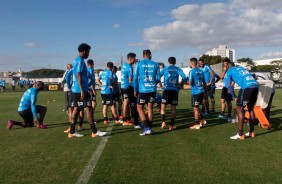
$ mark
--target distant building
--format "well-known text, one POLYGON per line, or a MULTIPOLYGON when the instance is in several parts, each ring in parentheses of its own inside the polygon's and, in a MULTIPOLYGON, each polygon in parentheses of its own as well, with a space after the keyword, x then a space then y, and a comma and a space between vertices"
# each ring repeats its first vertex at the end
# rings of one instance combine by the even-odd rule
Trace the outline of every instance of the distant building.
POLYGON ((219 45, 219 48, 214 48, 210 51, 209 51, 204 54, 211 56, 215 56, 228 57, 233 63, 235 60, 235 49, 228 49, 228 46, 226 45, 219 45))

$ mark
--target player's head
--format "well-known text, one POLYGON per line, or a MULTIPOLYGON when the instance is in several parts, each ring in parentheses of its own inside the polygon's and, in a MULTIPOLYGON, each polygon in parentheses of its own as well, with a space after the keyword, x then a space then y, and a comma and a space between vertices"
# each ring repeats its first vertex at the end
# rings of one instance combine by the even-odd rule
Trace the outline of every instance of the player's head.
POLYGON ((204 67, 205 63, 203 59, 201 57, 198 62, 199 67, 202 67, 200 68, 204 67))
POLYGON ((143 50, 143 58, 146 59, 151 59, 152 58, 152 54, 150 50, 148 48, 147 50, 143 50))
POLYGON ((189 65, 190 63, 190 68, 193 68, 197 66, 197 58, 191 58, 190 61, 189 65))
POLYGON ((234 67, 235 66, 234 62, 229 62, 226 67, 226 71, 227 70, 230 68, 234 67))
POLYGON ((107 69, 112 70, 113 66, 114 66, 113 63, 114 62, 108 62, 107 65, 107 69))
POLYGON ((36 88, 40 91, 42 91, 44 88, 44 83, 41 81, 37 81, 35 85, 36 88))
POLYGON ((112 72, 115 73, 116 73, 118 69, 116 68, 118 67, 114 66, 112 68, 112 72))
POLYGON ((90 56, 89 55, 91 49, 90 45, 86 44, 87 43, 83 43, 79 45, 78 48, 79 56, 85 59, 86 59, 90 56))
POLYGON ((136 54, 134 53, 128 53, 127 55, 127 59, 129 64, 134 64, 134 63, 136 59, 136 54))
POLYGON ((227 58, 224 58, 223 62, 223 66, 226 67, 229 62, 230 64, 230 59, 226 57, 227 58))
POLYGON ((94 65, 94 61, 91 59, 90 58, 87 62, 87 66, 90 68, 93 68, 94 65))
POLYGON ((67 70, 70 70, 72 68, 72 64, 68 64, 67 66, 67 70))
POLYGON ((169 57, 168 59, 168 63, 172 65, 175 65, 176 63, 176 58, 174 57, 169 57))

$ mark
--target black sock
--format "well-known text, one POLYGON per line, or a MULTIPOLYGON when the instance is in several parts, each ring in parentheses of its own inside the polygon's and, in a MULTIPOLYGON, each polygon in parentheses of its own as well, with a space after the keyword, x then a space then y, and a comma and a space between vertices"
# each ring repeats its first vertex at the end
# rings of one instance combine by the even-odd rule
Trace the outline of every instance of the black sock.
POLYGON ((131 118, 130 117, 126 117, 126 118, 128 122, 131 118))
POLYGON ((249 126, 250 130, 249 129, 250 134, 252 132, 254 132, 254 123, 253 122, 249 122, 249 126))
POLYGON ((228 112, 228 117, 231 117, 231 112, 228 112))
POLYGON ((153 122, 154 121, 148 121, 148 125, 151 129, 152 128, 153 122))
POLYGON ((238 134, 240 135, 238 136, 242 136, 243 134, 243 130, 239 130, 238 134))
POLYGON ((165 122, 166 118, 165 120, 165 114, 161 114, 162 121, 165 122))
POLYGON ((118 116, 114 118, 117 122, 119 119, 118 116))
POLYGON ((173 118, 171 118, 170 126, 173 126, 174 124, 175 119, 173 118))
POLYGON ((118 116, 119 116, 123 115, 121 114, 121 110, 118 110, 118 116))
POLYGON ((82 126, 83 122, 84 121, 80 121, 79 124, 79 126, 82 126))
POLYGON ((145 128, 148 128, 148 121, 146 120, 141 122, 143 123, 143 124, 145 128))
POLYGON ((95 125, 95 123, 94 123, 90 124, 90 125, 92 132, 92 133, 96 134, 97 133, 97 129, 95 125))
POLYGON ((22 122, 13 121, 13 125, 15 125, 25 127, 25 124, 22 122))
POLYGON ((224 116, 224 111, 221 111, 221 115, 224 116))
POLYGON ((108 118, 106 117, 104 117, 104 121, 108 121, 108 118))
POLYGON ((197 119, 195 119, 195 124, 199 124, 199 120, 197 119))
POLYGON ((70 127, 70 134, 74 134, 75 132, 75 128, 76 124, 71 124, 70 127))

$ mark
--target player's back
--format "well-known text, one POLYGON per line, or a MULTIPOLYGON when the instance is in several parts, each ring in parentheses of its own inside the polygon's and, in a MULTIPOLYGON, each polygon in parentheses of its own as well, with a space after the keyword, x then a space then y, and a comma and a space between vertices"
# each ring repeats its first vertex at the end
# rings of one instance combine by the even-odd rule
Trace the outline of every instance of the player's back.
POLYGON ((138 82, 134 85, 138 85, 139 92, 144 93, 156 92, 156 86, 160 79, 160 76, 159 67, 157 63, 148 59, 145 59, 138 63, 137 62, 136 68, 134 74, 134 81, 136 81, 138 82))
POLYGON ((27 90, 23 95, 20 102, 18 109, 18 111, 22 111, 27 109, 31 107, 31 104, 33 104, 36 102, 31 100, 33 99, 36 100, 38 92, 39 91, 35 88, 31 88, 27 90))
POLYGON ((133 81, 133 70, 132 66, 128 63, 127 63, 123 64, 123 65, 121 69, 121 87, 122 89, 126 89, 128 86, 132 86, 132 83, 129 83, 129 77, 131 77, 133 81))
POLYGON ((191 81, 191 90, 192 94, 196 94, 203 93, 204 91, 204 82, 205 84, 204 74, 202 70, 196 67, 191 70, 190 69, 189 76, 189 81, 191 81))
POLYGON ((186 77, 182 70, 178 67, 174 65, 172 65, 165 67, 161 72, 161 77, 163 74, 164 78, 164 90, 174 90, 178 92, 179 91, 178 87, 179 77, 180 76, 185 79, 181 79, 184 80, 185 80, 186 77))
POLYGON ((73 65, 73 77, 72 92, 75 93, 79 93, 81 92, 80 89, 78 82, 77 75, 77 73, 80 73, 81 75, 82 84, 81 84, 84 91, 88 91, 88 83, 87 68, 85 62, 84 64, 84 59, 80 58, 82 57, 78 57, 74 60, 73 65))
POLYGON ((112 76, 112 72, 110 70, 106 69, 100 74, 99 79, 101 80, 102 84, 101 90, 101 94, 112 94, 111 84, 111 80, 110 79, 112 76))
POLYGON ((258 86, 258 84, 257 82, 252 75, 248 70, 242 67, 231 67, 227 72, 226 77, 229 78, 227 77, 231 76, 232 80, 237 84, 243 89, 253 86, 258 86))

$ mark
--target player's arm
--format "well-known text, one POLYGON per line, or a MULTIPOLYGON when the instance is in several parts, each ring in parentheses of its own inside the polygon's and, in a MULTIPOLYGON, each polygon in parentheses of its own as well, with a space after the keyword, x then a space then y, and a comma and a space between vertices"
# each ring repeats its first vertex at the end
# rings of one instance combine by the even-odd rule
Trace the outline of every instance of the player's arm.
POLYGON ((134 89, 134 94, 137 98, 137 96, 139 89, 138 90, 139 83, 138 82, 139 78, 138 74, 139 76, 139 63, 137 63, 134 71, 133 83, 134 89))
POLYGON ((237 98, 234 91, 234 86, 233 88, 234 82, 232 80, 231 76, 227 73, 225 82, 225 86, 227 86, 228 90, 228 91, 232 96, 233 98, 237 98))
POLYGON ((178 72, 181 78, 181 83, 179 84, 181 89, 182 88, 183 88, 184 83, 186 82, 187 78, 182 69, 180 67, 178 72))
POLYGON ((161 76, 160 75, 160 70, 158 65, 157 64, 156 77, 156 83, 157 85, 160 81, 161 76))
POLYGON ((88 73, 88 77, 90 80, 90 84, 94 95, 96 95, 95 86, 96 85, 94 75, 92 75, 89 71, 88 73))
POLYGON ((31 101, 31 110, 34 118, 34 122, 37 122, 38 121, 38 117, 36 109, 37 94, 36 92, 32 92, 30 99, 31 101))
POLYGON ((215 76, 215 83, 217 83, 221 78, 215 73, 214 72, 215 76))
POLYGON ((208 66, 209 68, 210 76, 210 80, 208 85, 211 85, 215 76, 215 74, 213 70, 212 70, 210 66, 208 66))
POLYGON ((84 99, 85 97, 84 91, 82 85, 82 72, 83 62, 81 59, 78 63, 78 66, 76 76, 79 88, 80 88, 81 94, 81 99, 84 99))
POLYGON ((71 84, 72 86, 71 82, 71 78, 73 74, 73 69, 71 69, 66 75, 65 80, 66 78, 66 83, 69 89, 71 89, 71 84))

